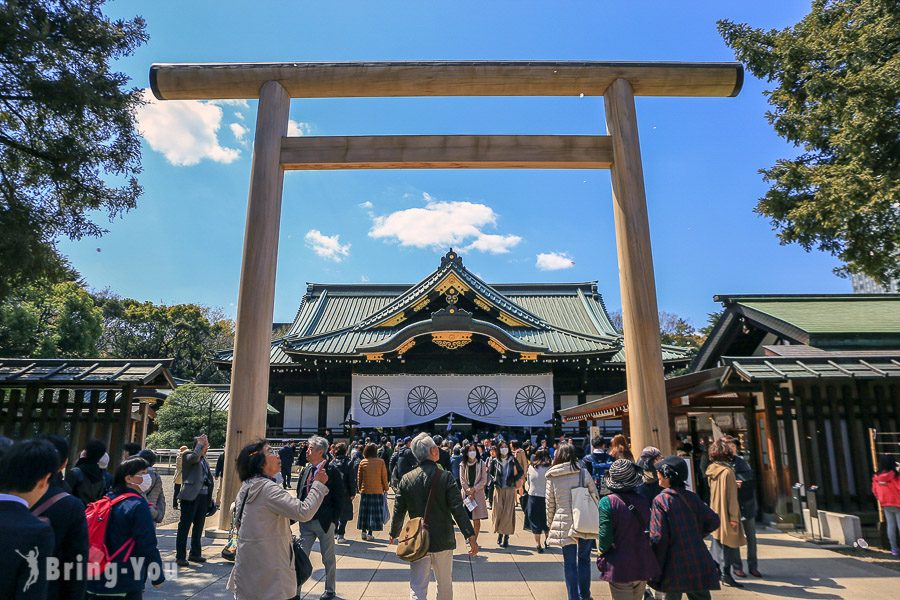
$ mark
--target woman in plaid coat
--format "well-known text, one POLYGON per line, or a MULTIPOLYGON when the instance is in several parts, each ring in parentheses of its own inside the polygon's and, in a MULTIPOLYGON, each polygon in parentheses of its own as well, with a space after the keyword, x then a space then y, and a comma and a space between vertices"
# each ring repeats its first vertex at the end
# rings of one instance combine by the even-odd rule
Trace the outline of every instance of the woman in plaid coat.
POLYGON ((720 519, 696 494, 685 489, 688 473, 687 463, 681 457, 671 456, 656 464, 660 484, 664 489, 653 501, 650 525, 650 540, 662 573, 659 580, 651 582, 652 588, 666 593, 665 600, 678 600, 686 593, 689 600, 709 600, 711 596, 709 590, 720 590, 718 566, 710 554, 704 542, 704 537, 719 527, 720 519))

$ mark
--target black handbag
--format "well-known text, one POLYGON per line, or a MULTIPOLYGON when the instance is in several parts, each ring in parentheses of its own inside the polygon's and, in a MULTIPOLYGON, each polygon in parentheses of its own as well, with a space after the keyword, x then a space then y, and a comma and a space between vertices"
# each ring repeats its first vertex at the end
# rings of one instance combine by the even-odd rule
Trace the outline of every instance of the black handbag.
POLYGON ((311 577, 313 570, 312 563, 302 547, 300 539, 292 535, 292 544, 294 555, 294 563, 298 588, 302 585, 311 577))

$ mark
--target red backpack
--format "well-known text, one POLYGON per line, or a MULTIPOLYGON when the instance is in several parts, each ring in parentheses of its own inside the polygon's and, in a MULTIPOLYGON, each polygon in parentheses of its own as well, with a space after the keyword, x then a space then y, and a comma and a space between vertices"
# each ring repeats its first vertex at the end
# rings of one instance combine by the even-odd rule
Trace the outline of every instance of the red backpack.
POLYGON ((121 501, 130 498, 140 498, 141 496, 135 493, 125 493, 111 499, 106 495, 87 506, 85 512, 88 528, 89 549, 87 567, 88 576, 96 578, 103 573, 108 563, 124 552, 122 559, 127 561, 136 543, 133 539, 129 539, 117 550, 111 555, 106 545, 106 533, 112 508, 121 501))

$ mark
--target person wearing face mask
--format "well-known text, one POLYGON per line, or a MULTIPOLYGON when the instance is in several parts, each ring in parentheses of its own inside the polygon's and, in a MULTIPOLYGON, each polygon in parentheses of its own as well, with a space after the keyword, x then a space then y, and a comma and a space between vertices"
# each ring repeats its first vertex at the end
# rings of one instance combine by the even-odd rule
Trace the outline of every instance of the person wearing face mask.
POLYGON ((518 461, 510 455, 510 450, 506 441, 501 440, 498 445, 498 458, 492 459, 489 470, 494 486, 493 516, 494 532, 498 534, 498 545, 502 547, 508 547, 509 541, 509 536, 515 532, 515 519, 516 491, 520 481, 524 476, 524 472, 518 461))
POLYGON ((546 512, 546 474, 551 464, 551 460, 548 451, 542 447, 536 451, 526 474, 527 501, 526 508, 527 524, 535 539, 537 553, 543 553, 547 545, 549 534, 546 512), (541 539, 544 535, 543 546, 541 539))
POLYGON ((153 563, 152 574, 156 576, 151 582, 155 588, 159 588, 165 580, 157 540, 155 527, 148 503, 142 494, 152 486, 152 478, 148 472, 149 464, 142 458, 136 456, 124 460, 114 471, 112 488, 107 497, 115 503, 110 510, 105 539, 107 548, 112 555, 126 544, 133 545, 130 552, 122 552, 109 560, 116 566, 105 568, 100 577, 89 581, 87 587, 87 599, 106 598, 117 595, 128 600, 140 600, 143 596, 143 591, 153 563), (108 577, 114 571, 114 577, 108 577))
POLYGON ((156 455, 151 449, 144 449, 139 452, 138 456, 146 460, 149 466, 148 472, 151 482, 146 491, 142 486, 142 491, 147 499, 154 522, 158 524, 164 520, 166 509, 166 500, 163 488, 161 477, 156 471, 154 467, 156 460, 156 455))
POLYGON ((482 460, 475 444, 469 444, 465 449, 465 457, 458 470, 457 474, 461 489, 464 504, 469 504, 465 507, 472 521, 476 538, 479 534, 481 520, 488 518, 487 500, 485 491, 488 479, 487 463, 482 460))
POLYGON ((47 557, 52 556, 54 549, 54 532, 51 526, 43 522, 29 512, 29 508, 41 498, 49 488, 51 476, 57 472, 60 463, 57 451, 49 442, 42 440, 26 440, 15 443, 5 450, 0 459, 0 543, 4 557, 0 571, 0 599, 43 599, 47 597, 47 557))
POLYGON ((89 440, 86 445, 75 465, 69 472, 66 479, 72 491, 72 495, 81 500, 85 507, 89 504, 101 498, 109 486, 104 477, 104 473, 109 460, 105 444, 99 440, 89 440), (101 465, 101 461, 106 463, 101 465))
POLYGON ((238 455, 236 462, 237 472, 242 484, 235 501, 235 525, 238 542, 234 566, 225 587, 233 593, 236 600, 283 600, 296 597, 297 583, 291 534, 291 519, 304 523, 313 519, 323 500, 330 492, 327 484, 330 476, 325 468, 316 471, 304 499, 297 498, 275 481, 275 475, 280 474, 281 464, 278 454, 265 440, 259 440, 244 447, 238 455))

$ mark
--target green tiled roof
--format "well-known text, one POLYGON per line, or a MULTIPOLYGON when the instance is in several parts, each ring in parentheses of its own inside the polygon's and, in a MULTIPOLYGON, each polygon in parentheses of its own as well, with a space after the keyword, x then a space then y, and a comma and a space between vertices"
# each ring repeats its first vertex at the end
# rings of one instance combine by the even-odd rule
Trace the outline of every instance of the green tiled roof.
MULTIPOLYGON (((565 283, 486 284, 465 269, 460 260, 448 265, 446 257, 439 268, 417 284, 309 284, 292 325, 285 337, 272 341, 271 364, 291 363, 291 354, 359 356, 362 349, 387 341, 414 321, 404 321, 393 327, 374 327, 387 316, 423 297, 432 286, 452 270, 492 303, 526 323, 526 327, 512 327, 497 321, 492 323, 508 335, 526 344, 542 348, 546 354, 596 354, 623 363, 622 338, 612 325, 595 282, 565 283)), ((664 360, 686 359, 686 351, 673 347, 663 349, 664 360)), ((231 361, 231 351, 218 354, 218 361, 231 361)))
POLYGON ((721 297, 751 309, 764 313, 809 333, 849 334, 862 333, 900 333, 900 293, 879 295, 811 296, 721 297))

